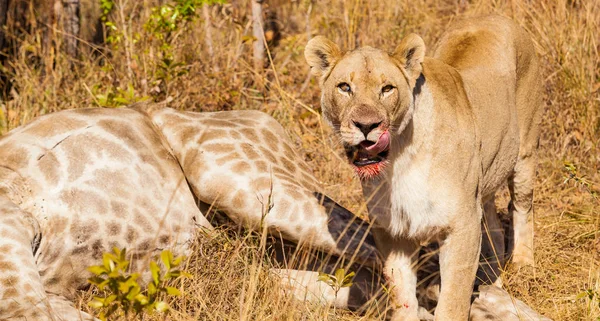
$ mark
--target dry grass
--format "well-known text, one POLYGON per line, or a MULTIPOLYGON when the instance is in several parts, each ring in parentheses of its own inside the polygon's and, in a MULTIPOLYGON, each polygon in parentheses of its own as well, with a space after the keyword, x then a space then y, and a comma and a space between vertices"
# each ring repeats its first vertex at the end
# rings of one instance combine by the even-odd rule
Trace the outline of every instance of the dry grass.
MULTIPOLYGON (((496 12, 513 18, 532 35, 541 58, 545 83, 545 107, 535 199, 536 268, 506 271, 507 289, 517 297, 556 320, 595 320, 600 318, 600 278, 598 266, 600 239, 598 235, 600 200, 591 194, 600 184, 600 57, 600 2, 592 0, 512 1, 486 0, 461 1, 439 0, 410 1, 406 0, 274 1, 269 2, 270 9, 277 13, 282 38, 278 46, 272 48, 273 61, 264 73, 256 74, 252 68, 251 45, 248 41, 249 0, 211 8, 213 56, 207 50, 205 25, 202 18, 190 23, 187 30, 177 34, 173 43, 173 54, 188 72, 166 82, 157 83, 158 41, 146 32, 142 25, 158 1, 115 0, 123 8, 111 16, 125 36, 119 46, 93 51, 87 44, 73 71, 68 68, 69 60, 57 50, 52 51, 55 68, 41 68, 39 31, 13 39, 13 56, 4 62, 13 86, 1 102, 0 134, 39 115, 63 109, 94 106, 101 102, 97 94, 133 88, 134 96, 121 95, 128 99, 146 97, 158 100, 171 97, 181 109, 202 111, 251 108, 268 112, 281 122, 324 184, 328 194, 356 213, 366 214, 359 183, 342 160, 335 140, 319 118, 319 91, 314 80, 308 78, 309 69, 303 58, 303 47, 309 36, 322 33, 349 50, 357 45, 370 45, 392 50, 406 32, 420 33, 430 48, 451 21, 460 17, 496 12), (584 176, 591 184, 591 189, 574 180, 564 183, 567 173, 562 166, 566 160, 579 168, 575 179, 584 176), (591 295, 581 298, 577 295, 588 290, 591 295)), ((235 319, 246 320, 289 319, 293 320, 356 319, 360 316, 296 302, 278 294, 252 237, 233 238, 224 234, 198 240, 196 255, 190 259, 190 269, 196 277, 184 285, 185 295, 173 303, 177 311, 169 318, 173 320, 205 319, 210 320, 235 319)), ((505 195, 498 200, 498 209, 504 209, 508 199, 505 195)), ((97 4, 83 1, 85 10, 93 11, 97 4)))

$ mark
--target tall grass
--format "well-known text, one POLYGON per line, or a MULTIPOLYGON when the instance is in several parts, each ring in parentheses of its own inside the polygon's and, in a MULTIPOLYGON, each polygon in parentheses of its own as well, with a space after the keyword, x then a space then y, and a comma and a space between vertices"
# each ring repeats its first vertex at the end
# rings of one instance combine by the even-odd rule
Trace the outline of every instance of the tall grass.
MULTIPOLYGON (((545 101, 538 173, 535 193, 536 267, 506 271, 506 285, 509 291, 544 314, 558 320, 595 320, 600 317, 600 279, 597 259, 600 254, 599 221, 600 202, 593 195, 600 183, 600 2, 592 0, 527 1, 474 0, 470 1, 430 0, 417 1, 399 0, 269 1, 266 9, 276 13, 282 37, 277 46, 269 48, 272 59, 264 71, 254 71, 251 53, 250 6, 248 0, 231 1, 226 5, 208 7, 211 24, 207 27, 202 17, 190 22, 173 35, 171 44, 174 61, 180 62, 169 77, 162 76, 160 40, 144 26, 159 0, 115 0, 116 8, 109 16, 122 36, 117 43, 99 46, 91 44, 91 31, 84 32, 81 56, 70 70, 71 60, 56 47, 53 51, 54 66, 43 68, 40 28, 33 28, 30 33, 12 35, 13 48, 4 69, 11 81, 12 88, 1 102, 0 134, 39 115, 63 109, 126 103, 146 97, 157 100, 174 99, 177 108, 200 111, 256 108, 270 113, 282 123, 331 196, 358 214, 366 215, 359 183, 340 156, 339 146, 319 117, 319 90, 303 58, 303 48, 309 38, 318 34, 328 36, 346 49, 367 45, 392 50, 406 32, 417 32, 431 48, 450 22, 458 18, 495 12, 513 18, 531 34, 542 62, 545 91, 545 101), (577 167, 576 177, 585 177, 590 184, 583 186, 572 179, 564 182, 572 173, 564 170, 564 161, 577 167), (209 38, 214 49, 212 56, 207 43, 209 38)), ((197 250, 189 265, 196 277, 186 284, 184 296, 172 305, 178 309, 170 318, 174 320, 205 319, 209 320, 236 319, 248 320, 285 319, 296 320, 357 319, 353 314, 296 302, 279 294, 278 285, 267 274, 268 265, 257 256, 258 251, 247 238, 236 239, 224 235, 197 240, 197 250)), ((87 21, 99 16, 97 2, 82 1, 87 21)), ((498 200, 498 207, 504 214, 508 199, 505 192, 498 200)), ((62 36, 57 29, 53 29, 57 40, 62 36)))

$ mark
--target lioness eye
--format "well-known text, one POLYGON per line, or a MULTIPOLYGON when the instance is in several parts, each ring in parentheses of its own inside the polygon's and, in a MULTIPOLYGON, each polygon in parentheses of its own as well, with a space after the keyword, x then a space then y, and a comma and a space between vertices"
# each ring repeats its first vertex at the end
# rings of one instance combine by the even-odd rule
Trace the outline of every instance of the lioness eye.
POLYGON ((393 90, 395 87, 391 85, 387 85, 382 88, 382 93, 387 93, 393 90))
POLYGON ((337 86, 340 90, 344 92, 349 93, 351 92, 351 88, 349 84, 344 82, 337 85, 337 86))

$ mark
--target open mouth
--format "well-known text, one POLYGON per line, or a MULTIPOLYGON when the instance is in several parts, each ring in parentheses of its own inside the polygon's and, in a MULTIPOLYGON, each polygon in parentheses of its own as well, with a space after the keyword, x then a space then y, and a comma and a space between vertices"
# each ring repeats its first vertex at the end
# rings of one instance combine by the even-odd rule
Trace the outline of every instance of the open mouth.
POLYGON ((388 162, 390 139, 389 131, 386 131, 381 134, 377 142, 368 141, 366 140, 357 145, 346 145, 345 148, 346 154, 350 162, 361 179, 370 179, 379 175, 384 169, 388 162))

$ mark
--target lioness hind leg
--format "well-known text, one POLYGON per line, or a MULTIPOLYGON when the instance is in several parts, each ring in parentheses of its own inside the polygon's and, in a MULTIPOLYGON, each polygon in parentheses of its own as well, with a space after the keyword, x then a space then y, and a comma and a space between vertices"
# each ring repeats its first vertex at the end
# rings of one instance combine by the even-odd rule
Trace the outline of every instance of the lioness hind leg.
POLYGON ((482 245, 480 259, 480 268, 478 269, 477 276, 478 281, 485 284, 500 283, 500 270, 505 262, 505 245, 504 238, 505 236, 504 229, 496 211, 495 200, 494 195, 484 203, 484 213, 482 223, 482 245))
POLYGON ((511 198, 509 205, 509 213, 513 220, 513 233, 512 252, 512 261, 516 266, 534 265, 533 248, 533 189, 536 159, 534 155, 524 157, 520 157, 515 166, 513 174, 509 177, 508 182, 511 198))

